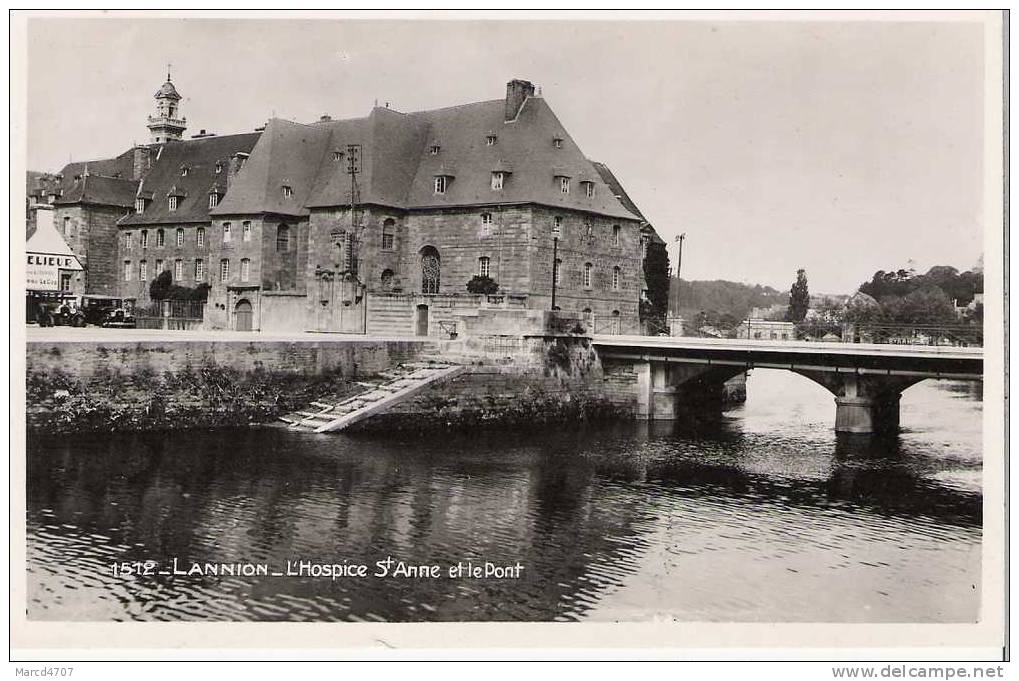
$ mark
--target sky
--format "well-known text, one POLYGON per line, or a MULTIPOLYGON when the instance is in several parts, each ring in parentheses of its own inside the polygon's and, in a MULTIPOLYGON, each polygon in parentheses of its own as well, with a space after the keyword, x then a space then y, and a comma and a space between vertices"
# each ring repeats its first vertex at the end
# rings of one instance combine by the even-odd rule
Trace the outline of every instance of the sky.
POLYGON ((682 279, 724 279, 788 289, 798 268, 806 269, 812 292, 850 293, 877 270, 947 264, 965 271, 978 261, 983 244, 983 25, 963 22, 783 21, 457 21, 237 20, 126 18, 33 18, 28 26, 27 159, 29 169, 56 172, 69 161, 111 157, 149 138, 145 124, 170 62, 190 135, 204 129, 217 134, 249 132, 274 116, 301 122, 366 115, 375 102, 406 112, 503 97, 508 79, 532 80, 587 157, 609 165, 648 219, 668 242, 675 263, 674 237, 684 232, 682 279))

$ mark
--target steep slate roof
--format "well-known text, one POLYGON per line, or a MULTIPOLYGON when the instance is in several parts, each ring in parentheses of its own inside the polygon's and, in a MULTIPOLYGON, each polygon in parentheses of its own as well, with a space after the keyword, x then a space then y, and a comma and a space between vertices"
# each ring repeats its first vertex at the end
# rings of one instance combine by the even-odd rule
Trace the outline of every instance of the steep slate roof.
POLYGON ((123 203, 123 193, 128 182, 133 182, 135 188, 138 184, 133 179, 134 149, 132 148, 114 158, 83 161, 69 163, 59 173, 56 189, 60 196, 54 203, 61 205, 82 202, 102 203, 107 200, 113 200, 112 205, 129 205, 123 203), (117 183, 113 184, 97 182, 94 191, 85 192, 85 184, 86 176, 90 181, 99 178, 121 179, 125 184, 117 183))
POLYGON ((135 194, 139 183, 135 180, 131 179, 114 178, 91 174, 91 167, 90 174, 82 176, 80 180, 75 182, 55 201, 55 205, 64 205, 78 203, 96 204, 110 206, 130 207, 134 205, 135 194))
POLYGON ((251 155, 233 181, 225 197, 209 214, 222 215, 265 212, 297 217, 309 214, 306 203, 310 195, 323 158, 329 151, 329 131, 326 127, 299 124, 279 119, 271 119, 252 150, 251 155), (293 194, 288 198, 284 198, 282 190, 284 186, 290 187, 293 194))
POLYGON ((665 243, 629 196, 620 182, 612 172, 605 164, 592 161, 592 164, 619 201, 631 212, 638 216, 646 223, 646 227, 652 232, 652 240, 658 243, 665 243))
MULTIPOLYGON (((205 137, 197 139, 169 142, 163 145, 146 176, 139 191, 147 196, 150 191, 152 198, 142 214, 133 213, 120 220, 121 225, 135 225, 171 223, 206 222, 210 221, 209 192, 214 185, 225 187, 230 157, 237 152, 250 153, 260 136, 260 132, 234 135, 205 137), (177 210, 171 212, 168 208, 168 197, 172 190, 178 197, 177 210), (214 173, 217 160, 222 164, 221 174, 214 173), (189 168, 186 176, 180 175, 183 166, 189 168)), ((243 172, 248 169, 246 163, 243 172)))
POLYGON ((367 117, 303 125, 277 119, 271 120, 249 159, 212 215, 266 212, 297 216, 307 215, 310 207, 342 206, 350 202, 350 180, 347 172, 346 145, 362 144, 361 172, 358 176, 359 201, 403 209, 529 203, 580 210, 630 220, 642 219, 639 212, 620 202, 599 171, 583 155, 543 99, 530 96, 514 121, 504 121, 505 102, 501 99, 408 114, 377 107, 367 117), (510 170, 502 191, 491 190, 491 173, 496 170, 510 170), (452 177, 444 195, 434 195, 434 177, 440 174, 452 177), (555 174, 571 176, 571 193, 562 195, 555 174), (596 195, 587 198, 581 181, 594 182, 596 195), (292 186, 293 197, 283 200, 282 185, 292 186), (486 137, 493 134, 498 138, 494 146, 487 146, 486 137), (438 144, 440 152, 432 156, 428 148, 438 144), (556 149, 552 141, 562 139, 562 148, 556 149), (345 154, 335 161, 336 150, 345 154))

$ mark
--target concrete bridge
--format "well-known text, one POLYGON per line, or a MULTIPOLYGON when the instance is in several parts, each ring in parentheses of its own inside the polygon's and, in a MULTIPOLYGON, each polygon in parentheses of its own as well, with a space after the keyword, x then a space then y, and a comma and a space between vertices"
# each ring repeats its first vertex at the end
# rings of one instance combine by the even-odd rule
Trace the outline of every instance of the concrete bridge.
POLYGON ((981 380, 983 375, 983 348, 878 344, 864 344, 672 337, 620 336, 594 336, 593 343, 601 359, 633 362, 637 377, 638 417, 648 419, 672 419, 687 412, 721 408, 722 386, 725 381, 751 368, 784 369, 805 376, 826 388, 834 395, 836 406, 835 430, 839 432, 865 433, 895 430, 899 424, 899 400, 903 390, 926 378, 981 380))

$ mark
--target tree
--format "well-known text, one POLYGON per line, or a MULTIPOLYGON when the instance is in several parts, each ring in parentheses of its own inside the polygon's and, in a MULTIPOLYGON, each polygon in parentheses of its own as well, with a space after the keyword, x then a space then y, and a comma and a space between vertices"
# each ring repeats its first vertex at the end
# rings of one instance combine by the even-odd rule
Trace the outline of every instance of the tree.
POLYGON ((194 288, 173 284, 171 270, 163 270, 151 282, 149 288, 149 296, 153 301, 172 300, 183 300, 206 301, 211 287, 206 283, 202 283, 194 288))
POLYGON ((653 241, 648 244, 646 257, 643 266, 644 278, 647 284, 650 307, 648 311, 651 316, 660 320, 664 320, 668 312, 670 283, 669 266, 669 258, 665 244, 653 241))
POLYGON ((469 293, 476 294, 486 294, 491 295, 497 293, 499 289, 499 285, 494 280, 487 276, 479 275, 475 275, 467 284, 467 289, 469 293))
POLYGON ((809 294, 806 274, 804 268, 797 270, 797 278, 790 290, 789 307, 786 316, 786 321, 790 321, 796 323, 802 322, 806 315, 809 305, 809 294))

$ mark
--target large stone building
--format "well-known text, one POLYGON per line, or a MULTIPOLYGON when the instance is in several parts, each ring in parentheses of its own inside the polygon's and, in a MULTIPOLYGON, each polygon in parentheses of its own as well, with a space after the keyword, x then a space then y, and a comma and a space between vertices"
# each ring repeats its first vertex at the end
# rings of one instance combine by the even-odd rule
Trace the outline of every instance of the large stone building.
POLYGON ((62 173, 57 222, 69 216, 69 243, 82 238, 91 291, 112 291, 145 302, 152 277, 168 269, 179 286, 210 285, 205 328, 436 334, 463 313, 488 305, 547 310, 553 307, 587 314, 596 331, 636 331, 643 279, 642 246, 657 236, 607 167, 587 159, 531 82, 511 80, 502 99, 407 114, 377 106, 364 118, 302 124, 274 118, 254 133, 220 136, 202 134, 183 140, 186 122, 179 107, 180 95, 168 79, 156 94, 157 112, 147 120, 152 142, 111 160, 68 166, 62 173), (466 285, 478 274, 493 279, 500 287, 495 295, 470 293, 466 285), (93 239, 98 234, 106 235, 105 252, 93 239))

